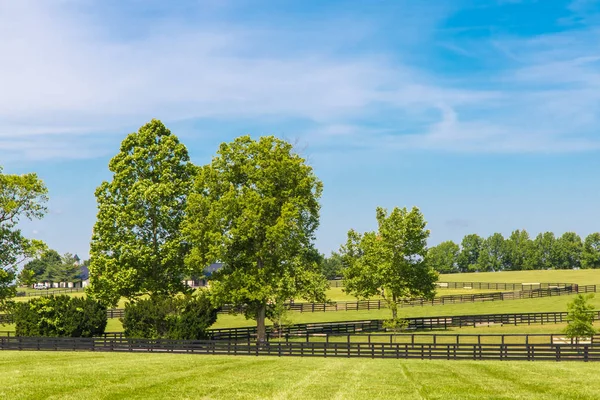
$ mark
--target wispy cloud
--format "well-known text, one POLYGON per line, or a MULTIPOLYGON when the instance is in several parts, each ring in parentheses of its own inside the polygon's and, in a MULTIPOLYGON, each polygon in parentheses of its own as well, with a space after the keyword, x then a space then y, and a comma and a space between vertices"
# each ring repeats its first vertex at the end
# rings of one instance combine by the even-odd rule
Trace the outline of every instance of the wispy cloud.
MULTIPOLYGON (((189 119, 260 119, 272 117, 309 120, 314 127, 312 136, 292 128, 287 130, 317 145, 334 142, 340 146, 436 149, 446 151, 489 151, 496 152, 581 151, 600 148, 600 140, 589 131, 598 118, 598 69, 591 39, 573 51, 571 35, 539 37, 520 44, 521 40, 493 39, 498 45, 515 56, 508 67, 491 72, 485 84, 477 85, 467 75, 449 80, 442 71, 416 64, 391 50, 343 52, 343 32, 334 35, 336 21, 328 21, 327 38, 320 43, 316 34, 299 37, 290 30, 258 27, 256 23, 178 24, 178 16, 156 17, 156 30, 141 30, 127 36, 118 35, 89 11, 69 2, 0 1, 0 54, 6 55, 0 67, 0 159, 86 158, 104 154, 107 133, 124 133, 154 116, 170 121, 189 119), (379 127, 369 126, 376 120, 379 127)), ((475 58, 478 53, 460 46, 461 51, 475 58)), ((361 29, 355 30, 354 39, 360 42, 361 29)), ((369 28, 365 28, 363 40, 369 40, 369 28)), ((430 22, 426 29, 437 28, 430 22)), ((411 21, 411 33, 417 24, 411 21)))

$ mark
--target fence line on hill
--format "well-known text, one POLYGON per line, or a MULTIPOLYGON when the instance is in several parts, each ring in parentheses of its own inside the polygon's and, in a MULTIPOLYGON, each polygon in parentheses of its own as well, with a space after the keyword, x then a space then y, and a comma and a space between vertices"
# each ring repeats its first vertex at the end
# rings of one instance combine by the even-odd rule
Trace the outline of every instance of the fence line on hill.
MULTIPOLYGON (((514 292, 505 292, 483 293, 464 295, 454 295, 437 297, 431 300, 420 299, 398 302, 399 307, 403 308, 410 307, 421 307, 431 305, 443 305, 467 303, 524 299, 569 295, 576 293, 597 292, 597 285, 591 285, 581 286, 575 285, 563 287, 527 290, 514 292)), ((387 308, 387 303, 383 300, 373 300, 345 301, 326 303, 292 303, 288 304, 288 310, 303 313, 310 312, 357 311, 366 311, 383 309, 387 308)), ((124 309, 112 309, 108 311, 108 318, 122 318, 124 314, 124 309)), ((234 308, 230 306, 225 306, 218 312, 222 314, 234 312, 234 308)), ((238 307, 237 311, 242 312, 244 308, 238 307)))
POLYGON ((269 342, 263 343, 220 341, 150 340, 138 339, 76 338, 53 338, 7 337, 0 339, 0 350, 76 351, 129 352, 149 352, 220 355, 325 357, 389 358, 406 359, 487 360, 567 361, 600 361, 600 346, 591 344, 418 344, 319 342, 269 342))
MULTIPOLYGON (((436 297, 431 300, 417 299, 398 302, 399 308, 432 305, 442 305, 494 301, 499 301, 570 295, 576 293, 591 293, 597 291, 597 285, 583 285, 559 283, 542 283, 540 288, 511 292, 480 293, 468 295, 453 295, 436 297)), ((287 305, 291 311, 302 312, 361 311, 379 310, 387 307, 387 303, 382 300, 361 300, 357 301, 348 301, 325 303, 291 303, 287 305)), ((107 310, 107 318, 123 318, 125 309, 116 308, 107 310)), ((0 323, 11 323, 11 317, 6 314, 0 314, 0 323)), ((229 313, 233 311, 233 307, 225 306, 218 313, 229 313)), ((480 282, 481 285, 515 285, 503 283, 486 283, 480 282)), ((471 284, 476 284, 476 282, 459 282, 458 285, 471 284)), ((241 312, 244 308, 238 308, 237 312, 241 312)))
MULTIPOLYGON (((419 331, 445 330, 449 328, 476 327, 495 325, 510 325, 555 324, 567 322, 567 312, 539 312, 537 313, 517 313, 447 316, 420 317, 406 318, 408 330, 419 331)), ((296 324, 285 326, 277 330, 271 326, 267 327, 267 334, 271 337, 276 337, 282 334, 298 335, 315 334, 351 334, 373 332, 380 332, 385 330, 384 325, 385 320, 381 319, 363 320, 336 322, 296 324)), ((256 327, 244 327, 242 328, 231 328, 209 329, 211 338, 217 340, 242 340, 256 336, 256 327)), ((600 311, 593 311, 594 320, 600 320, 600 311)))
MULTIPOLYGON (((534 313, 514 313, 443 316, 413 317, 403 319, 407 321, 407 329, 416 331, 441 330, 450 328, 477 327, 495 325, 509 325, 556 324, 567 322, 568 312, 538 312, 534 313)), ((361 320, 337 322, 312 323, 294 324, 282 327, 277 331, 271 326, 266 327, 267 333, 274 336, 279 334, 279 331, 290 334, 321 333, 335 333, 339 334, 384 331, 384 319, 375 319, 373 320, 361 320)), ((213 338, 235 340, 256 336, 256 327, 243 327, 241 328, 221 328, 208 330, 213 338)), ((594 320, 600 320, 600 311, 593 311, 594 320)), ((124 310, 108 310, 108 312, 115 311, 121 312, 124 310)))
POLYGON ((85 291, 85 288, 50 288, 48 289, 33 289, 36 291, 17 291, 16 297, 44 297, 52 295, 61 294, 80 292, 85 291))

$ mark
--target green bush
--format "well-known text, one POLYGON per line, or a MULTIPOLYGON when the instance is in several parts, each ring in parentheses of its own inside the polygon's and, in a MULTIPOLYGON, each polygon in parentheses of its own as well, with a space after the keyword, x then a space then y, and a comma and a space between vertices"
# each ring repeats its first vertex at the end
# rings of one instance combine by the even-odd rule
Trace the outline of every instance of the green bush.
POLYGON ((91 337, 104 334, 107 322, 107 308, 95 300, 87 298, 78 298, 65 295, 52 296, 31 299, 27 302, 14 303, 11 314, 16 327, 16 336, 76 337, 91 337))
POLYGON ((160 338, 190 340, 206 338, 206 330, 217 320, 217 311, 205 293, 198 295, 189 295, 178 297, 156 296, 126 304, 123 321, 124 332, 127 337, 134 338, 159 339, 160 338))

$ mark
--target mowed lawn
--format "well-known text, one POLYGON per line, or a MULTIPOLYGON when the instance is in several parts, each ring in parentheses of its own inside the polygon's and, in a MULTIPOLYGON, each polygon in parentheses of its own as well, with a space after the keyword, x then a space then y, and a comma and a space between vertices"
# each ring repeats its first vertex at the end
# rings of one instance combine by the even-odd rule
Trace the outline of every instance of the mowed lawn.
POLYGON ((270 399, 489 399, 600 399, 600 382, 597 378, 598 365, 591 363, 460 361, 383 360, 328 358, 296 358, 207 356, 178 354, 147 354, 23 352, 3 351, 0 355, 0 398, 13 399, 270 399))
POLYGON ((476 273, 471 273, 449 274, 440 275, 439 282, 497 282, 520 283, 576 283, 582 285, 600 285, 600 270, 587 269, 585 270, 565 270, 521 271, 484 272, 476 273))

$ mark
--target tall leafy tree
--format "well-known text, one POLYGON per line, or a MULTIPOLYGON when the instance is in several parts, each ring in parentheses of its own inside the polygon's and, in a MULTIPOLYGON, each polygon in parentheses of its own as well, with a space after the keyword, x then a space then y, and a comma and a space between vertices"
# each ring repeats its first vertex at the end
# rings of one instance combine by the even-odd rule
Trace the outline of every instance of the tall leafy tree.
POLYGON ((322 191, 322 184, 304 159, 294 152, 291 144, 271 136, 253 140, 248 136, 243 136, 230 143, 223 143, 211 163, 200 169, 196 177, 194 193, 190 195, 184 227, 185 240, 192 246, 187 262, 191 269, 198 269, 211 262, 221 261, 224 267, 212 276, 211 291, 216 305, 230 304, 244 306, 246 317, 256 319, 258 341, 265 340, 265 323, 268 305, 298 297, 310 300, 324 300, 327 283, 321 271, 313 244, 319 221, 319 201, 322 191))
POLYGON ((506 254, 505 265, 505 269, 514 271, 521 270, 529 270, 534 269, 533 258, 532 256, 533 252, 533 244, 527 231, 525 230, 514 230, 505 242, 505 250, 506 254))
POLYGON ((187 249, 182 237, 180 228, 195 168, 190 162, 186 147, 159 120, 153 120, 128 136, 122 142, 120 152, 109 162, 109 169, 113 174, 112 181, 102 183, 96 190, 98 213, 92 236, 90 256, 90 280, 89 295, 115 306, 121 295, 131 299, 146 294, 170 294, 184 290, 182 279, 187 273, 184 261, 187 249))
POLYGON ((45 247, 42 242, 25 238, 18 228, 19 221, 23 218, 32 220, 41 218, 46 214, 47 189, 42 180, 32 173, 21 175, 4 174, 0 166, 0 309, 4 305, 6 299, 14 296, 15 292, 16 277, 18 265, 28 259, 36 256, 45 247))
POLYGON ((332 251, 329 257, 323 257, 322 263, 322 267, 323 275, 328 279, 333 279, 338 278, 342 276, 343 268, 343 264, 341 255, 338 252, 332 251))
POLYGON ((556 262, 556 239, 554 233, 550 232, 546 232, 538 234, 533 242, 532 261, 533 269, 542 270, 552 269, 555 268, 556 262))
POLYGON ((591 268, 595 269, 600 268, 600 233, 592 233, 587 236, 584 242, 582 255, 581 264, 583 268, 591 268))
POLYGON ((499 271, 504 269, 506 257, 506 247, 504 237, 499 233, 495 233, 484 240, 478 261, 479 271, 499 271))
POLYGON ((464 237, 461 243, 461 251, 458 257, 458 265, 460 272, 478 271, 478 262, 482 247, 484 239, 476 234, 471 234, 464 237))
POLYGON ((417 297, 432 298, 435 294, 435 283, 439 275, 424 261, 427 252, 426 242, 430 232, 426 228, 426 222, 420 210, 415 207, 411 210, 395 208, 389 213, 380 206, 377 210, 378 231, 361 234, 353 230, 349 230, 347 244, 342 247, 342 254, 346 268, 344 272, 345 290, 359 298, 369 298, 376 295, 382 295, 392 312, 392 319, 397 320, 397 304, 399 300, 417 297))
POLYGON ((556 247, 556 269, 572 269, 581 267, 581 260, 583 245, 581 238, 574 232, 565 232, 562 236, 558 238, 555 245, 556 247))
POLYGON ((60 254, 56 251, 52 249, 47 249, 49 250, 44 251, 40 256, 32 260, 25 264, 23 270, 31 271, 36 279, 40 280, 44 279, 46 272, 49 268, 53 268, 61 264, 62 260, 60 254))
POLYGON ((65 253, 62 257, 61 263, 63 278, 63 282, 78 282, 80 273, 79 259, 77 256, 70 253, 65 253))
POLYGON ((460 250, 459 246, 452 241, 446 241, 428 249, 426 259, 429 266, 440 273, 450 273, 459 272, 458 261, 460 250))

